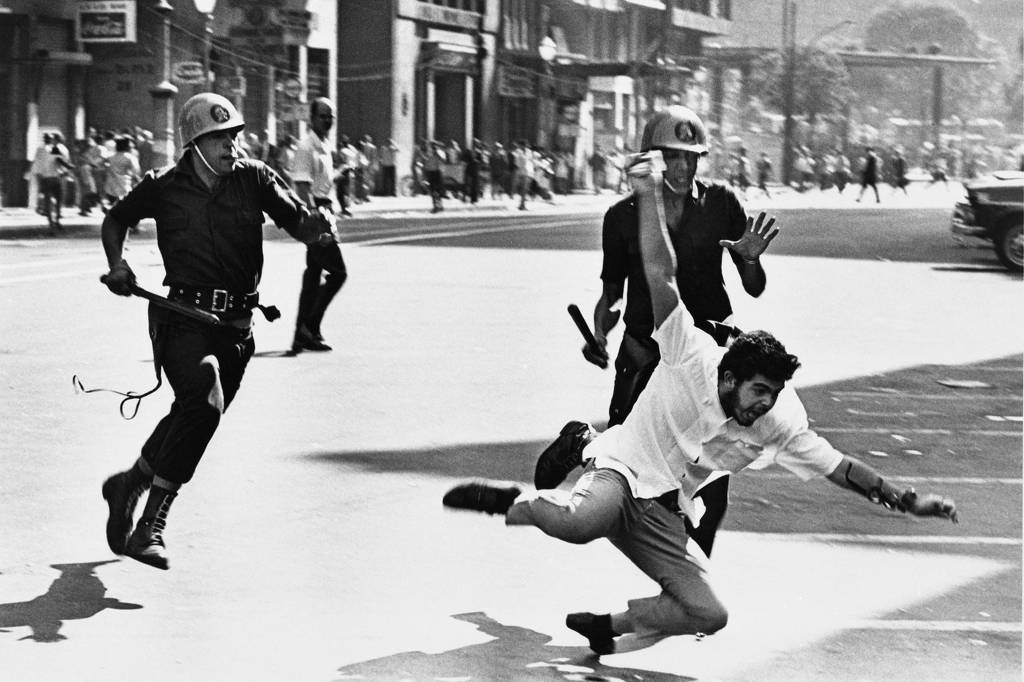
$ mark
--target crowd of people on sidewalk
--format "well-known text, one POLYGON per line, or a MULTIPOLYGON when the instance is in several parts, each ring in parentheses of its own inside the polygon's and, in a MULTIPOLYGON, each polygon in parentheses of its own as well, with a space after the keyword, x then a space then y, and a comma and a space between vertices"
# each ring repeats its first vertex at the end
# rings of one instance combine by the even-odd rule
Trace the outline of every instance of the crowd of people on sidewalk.
MULTIPOLYGON (((877 203, 882 199, 878 184, 890 186, 889 197, 900 193, 909 197, 908 187, 916 169, 916 179, 929 187, 940 185, 948 190, 950 178, 969 180, 980 176, 991 169, 1019 168, 1022 162, 1009 150, 971 148, 964 150, 949 146, 937 147, 928 141, 911 154, 900 144, 868 144, 851 148, 846 154, 838 147, 825 146, 815 151, 804 144, 792 147, 792 173, 790 183, 793 190, 803 193, 815 190, 822 192, 834 191, 841 196, 849 185, 859 187, 858 200, 862 199, 869 188, 877 203)), ((756 162, 749 157, 746 145, 741 142, 734 149, 726 151, 715 173, 724 179, 746 199, 751 188, 759 189, 766 197, 772 196, 767 184, 775 179, 774 165, 766 150, 762 150, 756 162)))

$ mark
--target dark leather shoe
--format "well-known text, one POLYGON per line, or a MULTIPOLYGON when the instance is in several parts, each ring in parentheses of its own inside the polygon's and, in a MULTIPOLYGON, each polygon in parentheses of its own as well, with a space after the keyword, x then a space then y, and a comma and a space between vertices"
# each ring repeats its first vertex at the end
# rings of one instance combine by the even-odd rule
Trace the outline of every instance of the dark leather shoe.
POLYGON ((169 559, 166 552, 166 546, 162 538, 162 527, 157 525, 155 521, 142 520, 132 533, 126 547, 126 555, 140 562, 162 570, 169 570, 169 559))
POLYGON ((322 352, 331 351, 332 347, 325 342, 322 336, 312 334, 310 331, 303 326, 298 329, 293 340, 292 349, 292 354, 297 354, 303 351, 307 351, 322 352))
POLYGON ((459 485, 454 487, 445 494, 442 501, 443 505, 450 508, 463 509, 482 512, 489 514, 505 514, 509 508, 522 491, 518 486, 509 484, 503 485, 491 482, 478 481, 459 485))
POLYGON ((582 464, 582 449, 594 438, 590 425, 579 421, 570 421, 562 429, 559 436, 542 452, 537 461, 535 469, 534 483, 537 490, 557 488, 573 469, 582 464))
POLYGON ((600 655, 612 654, 615 650, 614 632, 600 621, 604 620, 592 613, 582 612, 569 614, 566 618, 566 626, 588 639, 591 650, 600 655))
POLYGON ((138 501, 142 493, 149 488, 149 482, 137 477, 131 469, 111 476, 102 485, 102 497, 107 501, 109 510, 106 531, 107 541, 111 551, 118 555, 123 555, 132 529, 134 512, 138 501))

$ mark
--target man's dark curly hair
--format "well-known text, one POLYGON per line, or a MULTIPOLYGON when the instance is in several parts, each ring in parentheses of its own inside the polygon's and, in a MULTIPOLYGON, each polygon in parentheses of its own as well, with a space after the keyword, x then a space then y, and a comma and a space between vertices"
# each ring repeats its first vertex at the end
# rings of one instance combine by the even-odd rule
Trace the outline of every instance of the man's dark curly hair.
POLYGON ((768 332, 759 330, 741 334, 732 343, 721 360, 718 369, 718 376, 721 381, 726 370, 732 372, 738 382, 749 380, 759 373, 774 381, 786 382, 790 380, 800 364, 797 356, 787 353, 784 345, 768 332))

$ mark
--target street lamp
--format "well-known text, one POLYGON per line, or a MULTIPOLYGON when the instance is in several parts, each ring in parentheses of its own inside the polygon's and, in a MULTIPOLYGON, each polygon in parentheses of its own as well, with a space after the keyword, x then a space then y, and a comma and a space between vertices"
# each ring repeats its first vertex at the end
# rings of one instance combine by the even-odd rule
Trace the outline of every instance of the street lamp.
POLYGON ((538 52, 541 58, 545 63, 548 69, 555 57, 557 52, 557 45, 551 36, 545 36, 540 42, 538 46, 538 52))
POLYGON ((552 88, 552 69, 551 64, 555 57, 557 50, 557 45, 550 35, 546 35, 538 44, 538 53, 544 63, 545 74, 544 83, 539 101, 540 115, 541 120, 538 125, 540 137, 539 143, 545 147, 549 146, 549 136, 554 125, 554 108, 552 88))
POLYGON ((174 8, 167 0, 158 0, 154 8, 162 17, 162 72, 163 80, 149 90, 154 102, 154 166, 159 168, 168 165, 174 161, 174 98, 179 89, 171 82, 171 61, 170 48, 171 32, 170 15, 174 8))
POLYGON ((193 0, 196 10, 205 16, 204 37, 203 60, 206 84, 207 91, 212 91, 213 87, 213 82, 211 70, 210 57, 212 45, 213 25, 214 16, 213 15, 217 0, 193 0))

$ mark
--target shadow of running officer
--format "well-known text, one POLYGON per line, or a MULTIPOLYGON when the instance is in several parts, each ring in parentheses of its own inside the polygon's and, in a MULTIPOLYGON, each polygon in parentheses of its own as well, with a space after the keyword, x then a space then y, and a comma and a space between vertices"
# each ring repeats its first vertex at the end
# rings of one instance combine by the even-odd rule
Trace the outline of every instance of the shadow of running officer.
POLYGON ((333 222, 320 212, 311 210, 268 165, 258 160, 241 158, 235 139, 245 122, 230 100, 213 93, 199 93, 183 104, 178 125, 184 152, 175 166, 151 172, 108 212, 100 231, 110 270, 104 281, 114 294, 130 296, 136 278, 122 255, 127 229, 144 218, 155 219, 158 245, 166 272, 164 284, 170 288, 168 299, 216 314, 220 324, 201 323, 177 311, 150 304, 149 325, 157 374, 162 370, 175 393, 169 413, 158 423, 132 467, 107 479, 101 490, 110 510, 105 533, 111 550, 164 570, 169 566, 163 535, 170 506, 182 484, 189 482, 225 411, 235 395, 254 348, 250 311, 260 303, 257 291, 263 267, 263 213, 299 241, 329 243, 335 239, 333 222), (136 502, 152 486, 138 525, 132 530, 136 502))

